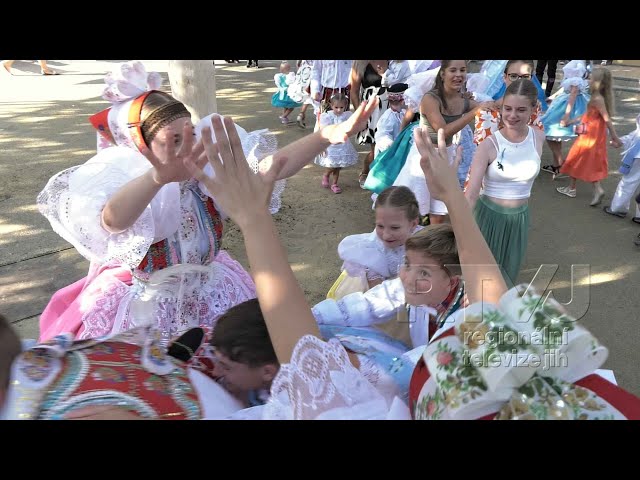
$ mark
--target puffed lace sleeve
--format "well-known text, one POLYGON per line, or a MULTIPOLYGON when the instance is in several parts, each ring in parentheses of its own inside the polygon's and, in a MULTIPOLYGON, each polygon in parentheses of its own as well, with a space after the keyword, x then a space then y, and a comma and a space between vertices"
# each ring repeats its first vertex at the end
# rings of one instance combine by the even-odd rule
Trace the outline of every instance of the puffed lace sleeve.
MULTIPOLYGON (((277 139, 274 134, 267 129, 256 130, 249 133, 239 125, 234 123, 237 132, 242 144, 243 151, 248 162, 255 173, 257 173, 259 163, 270 155, 274 155, 278 149, 277 139)), ((281 208, 281 197, 284 191, 286 184, 286 180, 279 180, 275 182, 269 206, 270 214, 276 214, 281 208)), ((202 129, 206 126, 211 127, 211 121, 212 117, 220 115, 214 113, 202 118, 195 127, 196 139, 199 140, 202 134, 202 129)), ((207 196, 214 198, 210 193, 205 184, 199 181, 199 187, 207 196)), ((210 177, 214 176, 213 168, 208 163, 203 170, 210 177)), ((211 129, 211 135, 214 142, 216 141, 215 134, 212 128, 211 129)), ((216 207, 222 216, 225 215, 216 203, 216 207)))
POLYGON ((422 98, 427 92, 433 88, 440 68, 439 67, 434 69, 411 75, 407 81, 408 87, 403 94, 407 107, 415 112, 419 112, 420 105, 422 98))
POLYGON ((390 60, 387 70, 383 73, 381 83, 382 87, 388 87, 396 84, 405 82, 411 74, 411 70, 408 61, 402 61, 390 60))
POLYGON ((370 272, 385 278, 391 276, 384 250, 375 232, 363 234, 350 235, 344 238, 338 245, 338 255, 344 262, 342 268, 351 276, 359 276, 365 273, 370 272))
POLYGON ((347 295, 338 301, 327 299, 318 303, 312 308, 312 312, 318 324, 354 326, 367 326, 384 323, 391 320, 405 305, 404 290, 400 278, 392 279, 388 280, 363 293, 357 292, 347 295))
POLYGON ((112 261, 135 267, 142 261, 152 243, 168 237, 178 229, 180 216, 180 192, 178 183, 167 184, 163 187, 131 227, 121 233, 115 234, 110 233, 102 227, 102 212, 109 199, 123 186, 146 172, 151 166, 147 159, 140 153, 125 147, 111 147, 101 151, 83 165, 67 169, 52 177, 37 198, 38 210, 49 220, 54 231, 70 243, 87 259, 100 264, 112 261))
POLYGON ((334 122, 332 121, 334 116, 332 112, 325 112, 320 115, 320 120, 319 118, 321 128, 332 124, 334 122))
POLYGON ((285 80, 286 84, 289 85, 293 84, 294 83, 296 78, 296 74, 294 72, 290 72, 290 73, 286 75, 285 80))

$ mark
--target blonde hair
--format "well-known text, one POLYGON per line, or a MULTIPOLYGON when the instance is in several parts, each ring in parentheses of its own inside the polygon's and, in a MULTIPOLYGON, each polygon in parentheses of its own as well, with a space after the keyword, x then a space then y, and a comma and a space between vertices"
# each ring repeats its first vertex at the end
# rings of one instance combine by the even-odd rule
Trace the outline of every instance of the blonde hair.
POLYGON ((615 114, 615 104, 613 90, 613 79, 610 70, 600 67, 595 67, 591 75, 591 78, 593 82, 593 87, 594 91, 589 92, 592 94, 597 93, 603 97, 608 114, 611 116, 615 114))
POLYGON ((430 225, 410 237, 405 243, 405 249, 426 255, 434 259, 439 265, 447 270, 450 275, 461 275, 460 263, 455 236, 451 224, 438 224, 436 225, 430 225))

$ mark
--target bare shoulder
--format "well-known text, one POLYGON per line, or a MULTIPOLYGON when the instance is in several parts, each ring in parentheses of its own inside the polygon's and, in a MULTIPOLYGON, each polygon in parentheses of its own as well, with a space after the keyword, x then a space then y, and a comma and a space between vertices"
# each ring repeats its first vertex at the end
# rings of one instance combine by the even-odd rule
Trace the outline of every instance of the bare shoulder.
POLYGON ((488 136, 480 143, 477 149, 477 155, 485 159, 489 163, 494 160, 497 154, 497 151, 493 141, 492 142, 491 136, 488 136))

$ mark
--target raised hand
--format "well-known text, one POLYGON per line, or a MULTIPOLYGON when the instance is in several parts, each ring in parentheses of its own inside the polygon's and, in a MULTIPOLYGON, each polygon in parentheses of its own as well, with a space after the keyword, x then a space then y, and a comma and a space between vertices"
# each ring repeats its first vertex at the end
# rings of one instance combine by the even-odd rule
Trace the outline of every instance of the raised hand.
POLYGON ((184 160, 189 159, 200 168, 203 168, 207 160, 202 142, 194 142, 193 126, 190 122, 186 122, 183 128, 182 137, 182 142, 177 151, 175 143, 176 137, 176 133, 174 129, 169 126, 162 129, 152 142, 152 149, 145 151, 145 156, 153 166, 153 180, 160 185, 187 180, 190 178, 190 173, 185 167, 184 160))
POLYGON ((273 188, 274 180, 272 175, 257 175, 250 167, 243 152, 241 142, 232 120, 227 117, 213 116, 211 120, 212 127, 215 134, 216 142, 212 141, 210 127, 205 127, 202 131, 202 142, 204 149, 204 159, 210 163, 214 172, 213 178, 203 173, 204 162, 196 162, 192 155, 183 158, 185 167, 192 176, 203 183, 225 212, 242 228, 247 225, 256 214, 268 213, 268 206, 273 188))
POLYGON ((349 119, 339 124, 329 125, 325 127, 321 130, 322 136, 332 144, 337 144, 344 143, 349 137, 354 135, 361 131, 366 127, 368 119, 378 106, 378 99, 377 95, 373 95, 366 104, 362 102, 349 119))
MULTIPOLYGON (((440 199, 446 203, 449 194, 460 190, 459 182, 457 176, 457 168, 450 164, 447 153, 444 132, 443 128, 438 130, 438 149, 433 145, 425 127, 416 127, 414 130, 414 137, 417 149, 421 155, 420 164, 425 176, 430 193, 434 197, 440 199)), ((462 152, 459 148, 456 155, 461 157, 462 152)))

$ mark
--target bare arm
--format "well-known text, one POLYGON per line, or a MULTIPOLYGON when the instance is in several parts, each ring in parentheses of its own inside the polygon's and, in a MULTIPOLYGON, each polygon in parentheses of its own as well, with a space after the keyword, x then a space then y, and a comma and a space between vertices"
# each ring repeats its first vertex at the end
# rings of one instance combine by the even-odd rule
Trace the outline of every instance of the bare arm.
POLYGON ((280 241, 275 225, 267 207, 274 183, 251 172, 244 156, 241 143, 231 119, 225 117, 223 126, 221 117, 213 117, 212 124, 217 142, 213 144, 209 132, 203 131, 203 140, 207 156, 215 174, 214 178, 209 177, 188 159, 184 162, 194 177, 204 183, 222 207, 237 224, 242 231, 260 306, 278 359, 282 363, 289 362, 296 343, 305 335, 320 336, 316 321, 300 287, 288 263, 286 253, 280 241))
POLYGON ((409 108, 408 107, 404 116, 400 126, 400 130, 404 129, 407 126, 411 123, 415 114, 415 112, 411 109, 409 108))
POLYGON ((146 173, 126 184, 108 200, 102 213, 102 226, 111 233, 120 233, 132 226, 158 192, 163 185, 189 179, 189 173, 183 163, 183 159, 188 157, 193 158, 196 163, 203 166, 207 159, 202 154, 204 150, 201 141, 194 145, 193 134, 193 127, 188 121, 183 128, 183 141, 177 153, 175 147, 175 134, 173 130, 167 128, 159 133, 154 142, 161 157, 167 160, 162 161, 151 151, 144 154, 153 167, 146 173))
POLYGON ((360 100, 361 78, 358 74, 355 61, 351 70, 350 78, 350 82, 351 100, 354 110, 358 108, 360 104, 360 100))
POLYGON ((602 97, 598 97, 596 98, 592 98, 592 102, 597 109, 600 114, 603 118, 608 128, 612 143, 616 148, 622 146, 622 143, 615 130, 613 123, 609 114, 606 108, 606 105, 602 97))
POLYGON ((110 233, 120 233, 132 226, 162 187, 162 185, 156 182, 153 178, 153 169, 151 169, 144 174, 126 184, 109 199, 102 212, 102 226, 110 233))
POLYGON ((579 90, 577 86, 573 85, 570 90, 569 98, 565 109, 565 113, 560 122, 560 126, 563 127, 570 123, 569 121, 571 112, 575 103, 575 100, 578 94, 579 90))
POLYGON ((277 180, 291 177, 309 163, 329 146, 333 144, 343 143, 351 136, 362 130, 366 125, 367 120, 377 107, 378 101, 377 96, 373 96, 367 103, 360 106, 348 120, 339 124, 329 125, 314 133, 306 136, 282 148, 272 156, 265 158, 260 164, 261 173, 277 180))
POLYGON ((465 288, 470 304, 483 300, 496 304, 507 289, 499 268, 488 246, 473 217, 471 209, 460 189, 455 168, 450 165, 446 151, 444 131, 438 130, 438 150, 433 145, 425 128, 418 128, 414 129, 414 136, 418 150, 421 154, 421 165, 430 191, 435 196, 443 200, 447 207, 455 236, 465 284, 465 288))
POLYGON ((469 181, 465 195, 472 211, 479 196, 480 191, 485 174, 489 165, 496 155, 495 147, 491 141, 483 141, 477 148, 470 168, 469 181))
POLYGON ((312 65, 310 85, 310 90, 311 98, 319 102, 321 98, 321 91, 322 87, 321 83, 322 71, 322 60, 315 60, 312 65))
POLYGON ((425 115, 432 128, 436 131, 443 128, 446 139, 457 133, 474 120, 476 113, 484 104, 478 104, 476 107, 465 113, 458 119, 448 124, 446 123, 440 112, 440 104, 438 100, 431 95, 424 95, 421 102, 420 109, 421 114, 425 115))

